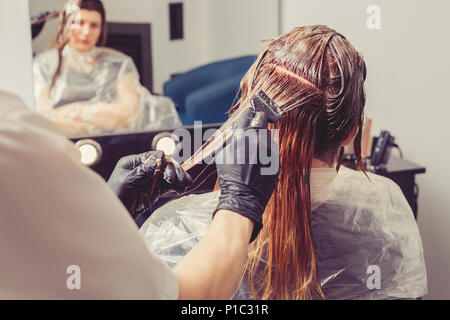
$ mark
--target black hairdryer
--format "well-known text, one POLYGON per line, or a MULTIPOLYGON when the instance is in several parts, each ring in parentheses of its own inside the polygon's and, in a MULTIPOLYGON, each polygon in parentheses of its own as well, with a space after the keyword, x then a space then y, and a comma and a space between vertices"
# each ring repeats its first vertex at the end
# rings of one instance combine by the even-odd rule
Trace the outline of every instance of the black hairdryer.
POLYGON ((378 138, 376 143, 373 149, 372 154, 370 165, 376 167, 387 164, 390 156, 392 147, 396 146, 395 141, 395 137, 392 136, 389 131, 383 130, 378 138))

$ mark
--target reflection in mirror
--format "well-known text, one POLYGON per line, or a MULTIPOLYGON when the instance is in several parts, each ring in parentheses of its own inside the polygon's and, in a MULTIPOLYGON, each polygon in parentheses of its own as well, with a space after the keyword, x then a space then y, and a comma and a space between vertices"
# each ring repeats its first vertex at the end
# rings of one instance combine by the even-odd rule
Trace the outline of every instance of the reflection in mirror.
MULTIPOLYGON (((43 12, 38 0, 32 0, 30 4, 34 54, 33 71, 36 111, 52 120, 69 137, 89 136, 121 132, 173 129, 182 125, 173 101, 168 97, 153 95, 151 91, 151 71, 150 24, 143 30, 148 30, 137 42, 116 40, 114 49, 107 45, 107 13, 101 0, 41 1, 47 4, 51 2, 56 8, 43 12), (136 49, 136 44, 141 44, 140 49, 136 49), (43 27, 48 23, 48 29, 43 27), (52 32, 52 37, 47 36, 52 32)), ((124 35, 121 39, 133 39, 124 35)), ((142 31, 143 24, 136 27, 142 31)))

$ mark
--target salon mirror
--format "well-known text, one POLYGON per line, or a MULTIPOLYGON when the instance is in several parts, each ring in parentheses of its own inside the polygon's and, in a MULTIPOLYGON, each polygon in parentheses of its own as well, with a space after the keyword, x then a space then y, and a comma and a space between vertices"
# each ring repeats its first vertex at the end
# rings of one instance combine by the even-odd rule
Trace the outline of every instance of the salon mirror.
POLYGON ((70 138, 95 136, 122 133, 175 129, 183 125, 177 111, 177 107, 171 98, 163 95, 162 89, 163 77, 155 77, 152 44, 152 21, 155 13, 150 2, 136 1, 111 1, 85 0, 81 1, 51 0, 30 0, 29 4, 32 33, 34 94, 36 111, 51 119, 70 138))
POLYGON ((278 35, 279 27, 277 19, 273 19, 273 12, 277 12, 278 1, 265 1, 265 9, 262 15, 268 15, 264 24, 253 21, 246 8, 237 13, 229 10, 234 4, 213 0, 204 1, 134 0, 124 1, 114 0, 102 1, 106 20, 97 0, 29 0, 30 19, 32 26, 33 74, 35 97, 35 109, 58 124, 69 138, 90 137, 134 132, 167 131, 193 125, 196 120, 206 124, 221 124, 228 118, 226 112, 237 98, 240 80, 256 59, 256 55, 264 45, 261 41, 278 35), (229 25, 230 19, 243 21, 240 26, 229 25), (260 25, 255 29, 242 26, 260 25))

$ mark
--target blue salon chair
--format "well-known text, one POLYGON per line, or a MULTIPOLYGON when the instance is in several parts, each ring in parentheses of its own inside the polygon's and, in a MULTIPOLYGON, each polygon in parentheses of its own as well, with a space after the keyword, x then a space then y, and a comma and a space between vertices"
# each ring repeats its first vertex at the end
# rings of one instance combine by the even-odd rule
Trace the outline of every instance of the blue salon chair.
POLYGON ((235 101, 241 80, 247 71, 256 59, 256 56, 245 56, 236 58, 214 62, 194 69, 179 75, 164 83, 163 87, 164 95, 169 97, 177 104, 180 117, 183 125, 193 125, 195 121, 201 121, 204 123, 219 123, 224 122, 227 118, 226 113, 235 101))

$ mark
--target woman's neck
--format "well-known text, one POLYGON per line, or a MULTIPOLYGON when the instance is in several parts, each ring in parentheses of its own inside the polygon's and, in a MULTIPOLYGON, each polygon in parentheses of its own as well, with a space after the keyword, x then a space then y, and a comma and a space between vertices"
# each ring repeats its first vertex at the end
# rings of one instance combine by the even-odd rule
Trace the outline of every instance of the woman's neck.
POLYGON ((333 163, 332 166, 316 158, 314 158, 312 159, 311 168, 334 168, 336 167, 336 163, 333 163))

